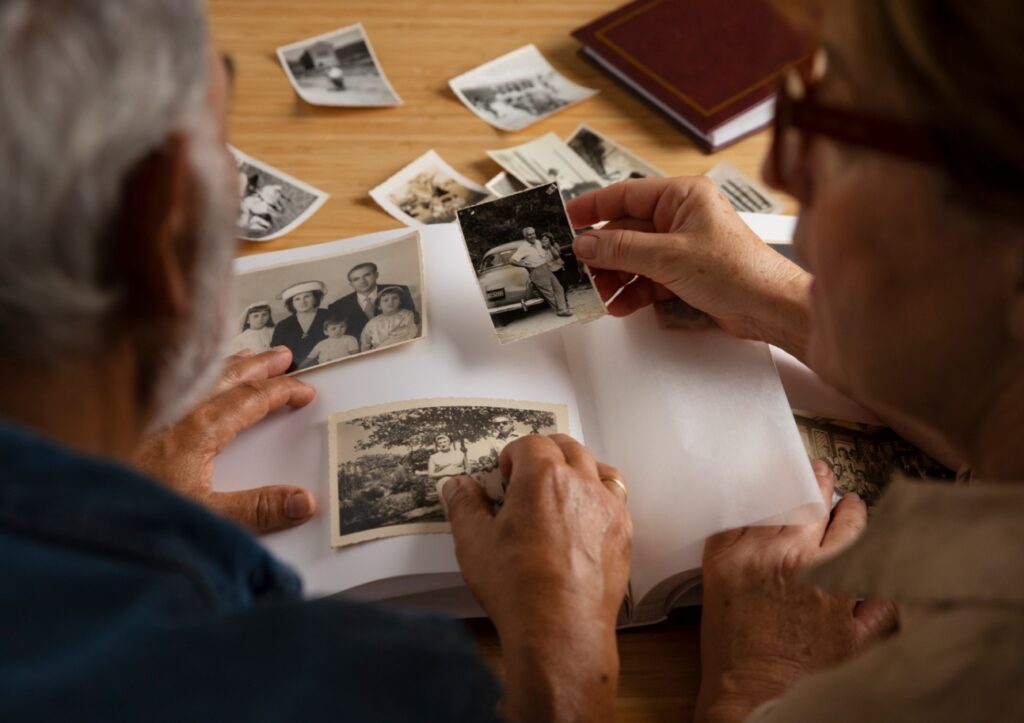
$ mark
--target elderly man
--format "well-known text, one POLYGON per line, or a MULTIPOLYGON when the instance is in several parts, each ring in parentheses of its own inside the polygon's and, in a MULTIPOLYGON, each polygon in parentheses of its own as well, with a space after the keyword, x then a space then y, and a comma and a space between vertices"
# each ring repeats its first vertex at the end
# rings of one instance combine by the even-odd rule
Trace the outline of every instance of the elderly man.
MULTIPOLYGON (((233 357, 219 379, 217 362, 227 313, 238 199, 233 165, 225 147, 226 73, 208 38, 201 0, 3 0, 0 6, 0 167, 4 168, 0 242, 0 336, 6 341, 0 372, 0 610, 0 720, 282 721, 494 720, 499 714, 497 685, 461 631, 444 620, 403 616, 337 600, 301 601, 299 580, 236 522, 259 532, 302 523, 315 512, 309 492, 286 485, 228 495, 211 489, 213 458, 239 432, 277 408, 306 406, 316 395, 309 385, 281 375, 293 361, 288 349, 233 357)), ((495 622, 506 652, 507 683, 501 711, 509 720, 608 719, 616 687, 615 613, 626 586, 630 533, 625 505, 599 477, 616 475, 569 438, 522 439, 501 458, 514 491, 499 516, 469 478, 449 480, 443 491, 465 577, 495 622)))
POLYGON ((528 270, 531 282, 559 317, 574 316, 568 305, 565 291, 550 267, 552 256, 548 248, 538 236, 534 228, 528 227, 523 229, 523 240, 508 263, 528 270))

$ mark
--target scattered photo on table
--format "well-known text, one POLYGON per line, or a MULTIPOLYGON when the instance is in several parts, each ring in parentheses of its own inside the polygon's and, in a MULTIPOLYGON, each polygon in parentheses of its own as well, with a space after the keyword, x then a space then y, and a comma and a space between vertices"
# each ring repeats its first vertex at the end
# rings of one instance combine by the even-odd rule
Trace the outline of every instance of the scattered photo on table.
POLYGON ((536 47, 531 43, 451 80, 449 84, 459 99, 475 114, 496 128, 507 131, 517 131, 570 106, 595 95, 599 91, 580 86, 570 81, 553 68, 536 47))
POLYGON ((834 505, 847 493, 853 492, 859 495, 869 507, 873 508, 894 474, 902 474, 915 479, 956 480, 956 474, 915 446, 905 440, 888 427, 823 417, 795 409, 794 416, 807 453, 811 460, 823 459, 832 469, 835 479, 834 505))
POLYGON ((371 196, 388 214, 407 225, 414 226, 455 222, 457 210, 481 202, 489 196, 488 190, 461 175, 445 162, 435 151, 431 150, 371 191, 371 196))
POLYGON ((235 148, 229 147, 237 165, 241 205, 237 224, 239 239, 261 242, 274 240, 297 228, 319 210, 330 196, 313 187, 247 155, 235 148))
POLYGON ((426 335, 426 317, 422 259, 419 233, 415 232, 397 239, 363 249, 244 272, 236 276, 235 293, 236 325, 229 352, 237 353, 246 348, 258 354, 282 344, 292 350, 293 361, 288 373, 299 372, 355 358, 422 338, 426 335))
POLYGON ((766 188, 744 174, 737 168, 727 161, 721 161, 704 175, 712 179, 736 210, 741 212, 762 213, 779 213, 785 208, 784 204, 770 193, 766 188))
POLYGON ((572 250, 574 235, 558 187, 553 183, 458 211, 458 220, 479 285, 498 340, 502 344, 514 342, 576 323, 587 323, 607 314, 587 268, 578 262, 572 250))
POLYGON ((585 125, 579 126, 567 140, 567 144, 601 177, 606 185, 629 179, 665 177, 663 172, 613 141, 585 125))
POLYGON ((330 482, 332 547, 342 547, 371 540, 402 535, 450 532, 437 493, 438 482, 453 476, 472 475, 495 502, 503 500, 506 483, 501 477, 498 461, 504 447, 519 437, 534 434, 568 433, 568 409, 564 405, 484 399, 428 399, 378 406, 329 416, 330 482))
POLYGON ((401 105, 402 101, 390 84, 385 75, 362 25, 358 24, 279 48, 277 54, 291 83, 301 98, 312 105, 345 107, 376 107, 401 105))
POLYGON ((498 174, 485 184, 485 187, 493 197, 499 198, 514 194, 526 189, 526 186, 505 172, 504 171, 498 174))
POLYGON ((563 198, 567 201, 606 185, 600 176, 571 148, 554 133, 549 133, 525 144, 497 151, 487 151, 488 155, 510 175, 527 187, 531 188, 551 183, 557 183, 563 198))

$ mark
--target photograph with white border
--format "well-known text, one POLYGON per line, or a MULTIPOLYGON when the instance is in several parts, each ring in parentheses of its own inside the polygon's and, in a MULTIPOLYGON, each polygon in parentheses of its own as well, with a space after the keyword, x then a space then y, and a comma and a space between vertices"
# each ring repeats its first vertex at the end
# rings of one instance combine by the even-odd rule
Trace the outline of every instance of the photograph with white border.
POLYGON ((574 233, 556 184, 548 184, 458 211, 460 228, 475 273, 483 300, 499 343, 507 344, 578 323, 587 323, 603 316, 607 313, 587 268, 577 260, 572 248, 574 233))
POLYGON ((381 107, 402 105, 402 101, 389 82, 377 58, 362 23, 342 28, 279 48, 277 54, 287 76, 301 98, 312 105, 341 107, 381 107))
POLYGON ((498 129, 506 131, 517 131, 597 94, 597 90, 583 87, 569 80, 555 69, 531 43, 450 80, 449 85, 458 98, 476 115, 498 129))
POLYGON ((495 176, 484 185, 493 197, 499 198, 514 194, 526 189, 526 186, 521 183, 506 172, 502 171, 495 176))
POLYGON ((498 505, 503 498, 507 484, 502 478, 498 463, 503 448, 520 437, 535 434, 569 434, 568 409, 565 405, 505 400, 447 398, 417 400, 364 408, 330 415, 328 423, 331 524, 331 546, 335 548, 393 536, 450 532, 437 492, 439 483, 454 476, 471 475, 498 505))
POLYGON ((371 197, 391 216, 409 226, 417 226, 455 222, 457 210, 484 201, 490 194, 488 189, 459 174, 434 151, 430 150, 370 192, 371 197))
POLYGON ((278 346, 287 346, 294 356, 288 373, 300 372, 351 359, 423 338, 427 332, 422 255, 419 233, 413 232, 397 239, 359 250, 263 268, 238 274, 235 280, 235 327, 228 352, 237 354, 245 348, 257 354, 278 346))
POLYGON ((552 132, 521 145, 501 150, 490 150, 486 153, 511 176, 529 188, 556 183, 561 191, 563 199, 567 201, 607 185, 594 169, 560 138, 552 132))
POLYGON ((780 212, 785 208, 785 204, 759 183, 745 174, 732 164, 726 161, 721 161, 704 174, 712 179, 736 210, 741 212, 775 214, 780 212))
POLYGON ((328 194, 246 154, 229 145, 238 169, 238 182, 241 202, 237 226, 238 238, 249 241, 264 242, 280 238, 301 225, 320 209, 329 198, 328 194))
POLYGON ((593 170, 597 172, 606 184, 610 184, 629 179, 665 177, 665 173, 604 135, 582 123, 570 136, 566 142, 593 170))

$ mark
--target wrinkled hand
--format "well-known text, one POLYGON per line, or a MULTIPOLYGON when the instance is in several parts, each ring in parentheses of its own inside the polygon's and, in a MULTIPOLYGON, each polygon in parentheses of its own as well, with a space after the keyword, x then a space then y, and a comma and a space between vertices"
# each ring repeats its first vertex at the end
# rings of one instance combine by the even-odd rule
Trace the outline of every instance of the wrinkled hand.
POLYGON ((773 342, 793 351, 803 340, 810 275, 773 250, 751 231, 710 179, 703 177, 628 180, 572 200, 567 206, 574 227, 582 228, 604 221, 610 222, 602 229, 586 231, 575 240, 574 249, 578 258, 593 270, 598 291, 606 300, 623 290, 608 309, 615 316, 625 316, 651 304, 677 297, 708 315, 724 330, 737 337, 773 342))
POLYGON ((442 491, 463 576, 499 631, 507 667, 506 715, 512 720, 606 720, 612 717, 619 668, 614 625, 628 585, 632 525, 621 491, 600 481, 601 476, 620 476, 615 469, 596 462, 587 449, 564 434, 548 437, 531 436, 508 444, 500 458, 501 474, 510 481, 499 512, 477 482, 468 476, 446 481, 442 491))
MULTIPOLYGON (((708 722, 741 721, 759 705, 780 695, 790 684, 800 678, 848 658, 866 644, 892 631, 897 623, 897 608, 889 601, 865 601, 858 604, 853 598, 833 595, 801 584, 794 578, 799 572, 833 555, 852 543, 866 526, 866 505, 854 494, 848 494, 836 506, 830 522, 827 516, 813 525, 746 528, 723 533, 708 539, 704 554, 704 597, 701 635, 702 680, 696 720, 708 722)), ((826 463, 816 462, 814 468, 827 508, 831 503, 834 479, 826 463)))
POLYGON ((163 482, 175 491, 260 534, 297 526, 309 520, 315 512, 316 504, 311 493, 299 487, 276 485, 236 492, 216 492, 212 486, 215 457, 242 431, 254 425, 281 407, 300 408, 310 403, 317 396, 314 388, 291 377, 283 377, 291 362, 291 352, 284 348, 257 355, 245 353, 228 358, 224 372, 210 397, 183 420, 145 439, 134 456, 134 464, 141 471, 163 482))

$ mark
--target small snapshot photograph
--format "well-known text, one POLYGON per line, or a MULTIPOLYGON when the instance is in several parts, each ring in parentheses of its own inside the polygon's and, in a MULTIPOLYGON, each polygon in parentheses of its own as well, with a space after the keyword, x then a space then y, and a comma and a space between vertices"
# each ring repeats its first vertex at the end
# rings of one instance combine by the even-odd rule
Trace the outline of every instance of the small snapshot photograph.
POLYGON ((704 175, 711 178, 737 211, 755 213, 779 213, 785 208, 784 204, 770 193, 766 188, 746 175, 728 161, 721 161, 704 175))
POLYGON ((239 238, 247 241, 264 242, 279 238, 297 228, 317 212, 330 196, 311 186, 249 156, 235 148, 229 146, 238 170, 238 181, 241 203, 237 225, 239 238))
POLYGON ((606 314, 606 309, 594 285, 588 269, 576 259, 572 249, 574 235, 558 187, 553 183, 458 211, 458 220, 486 307, 500 343, 507 344, 577 323, 588 323, 606 314))
POLYGON ((551 183, 556 183, 566 201, 607 185, 598 174, 571 148, 553 132, 524 144, 503 150, 487 151, 488 155, 511 176, 527 187, 531 188, 551 183))
POLYGON ((500 130, 517 131, 577 103, 594 96, 598 91, 577 85, 556 71, 533 44, 520 48, 453 79, 449 84, 456 95, 474 114, 500 130))
POLYGON ((794 410, 794 416, 807 453, 812 460, 823 459, 832 468, 835 478, 834 505, 844 495, 850 492, 858 494, 871 510, 875 505, 894 474, 902 474, 912 478, 954 481, 956 474, 887 427, 817 416, 805 411, 794 410))
POLYGON ((447 164, 435 151, 431 150, 371 191, 370 195, 389 215, 409 226, 449 223, 456 221, 456 210, 484 201, 490 194, 486 188, 464 177, 447 164))
POLYGON ((526 189, 526 186, 518 181, 504 171, 498 174, 485 184, 485 187, 493 197, 498 198, 514 194, 526 189))
POLYGON ((279 48, 277 54, 291 83, 301 98, 312 105, 344 107, 377 107, 401 105, 402 101, 388 81, 362 25, 358 24, 279 48))
POLYGON ((230 343, 229 353, 239 353, 246 348, 259 354, 277 346, 285 346, 292 350, 293 361, 288 373, 299 372, 350 359, 422 338, 426 335, 422 257, 419 234, 415 232, 400 238, 360 250, 245 272, 236 276, 235 290, 236 332, 230 343))
POLYGON ((507 483, 501 477, 498 461, 504 446, 525 435, 568 433, 568 407, 543 403, 477 399, 429 399, 379 406, 329 416, 331 513, 332 547, 339 547, 397 535, 449 532, 437 492, 438 482, 451 476, 472 475, 498 505, 502 501, 507 483))
POLYGON ((629 179, 665 177, 663 172, 618 144, 584 124, 579 126, 567 140, 567 145, 598 174, 606 185, 629 179))

